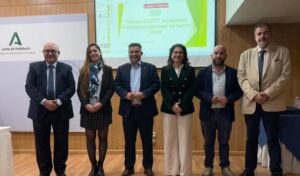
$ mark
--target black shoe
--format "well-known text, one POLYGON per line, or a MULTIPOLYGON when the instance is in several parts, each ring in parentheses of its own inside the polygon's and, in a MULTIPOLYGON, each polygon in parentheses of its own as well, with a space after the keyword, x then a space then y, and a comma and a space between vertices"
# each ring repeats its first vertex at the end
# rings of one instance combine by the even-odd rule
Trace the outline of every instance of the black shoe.
POLYGON ((121 176, 129 176, 134 174, 134 170, 132 169, 128 169, 126 168, 122 174, 121 176))
POLYGON ((62 173, 64 174, 57 174, 57 176, 66 176, 66 174, 62 173))
POLYGON ((91 170, 88 176, 97 176, 97 173, 98 169, 97 165, 93 165, 91 170))
POLYGON ((272 175, 270 176, 282 176, 283 175, 282 172, 275 172, 270 174, 272 175))
POLYGON ((105 174, 103 168, 98 168, 97 176, 105 176, 105 174))
POLYGON ((147 176, 154 176, 154 174, 152 170, 150 169, 145 169, 144 174, 147 176))
POLYGON ((241 176, 255 176, 254 172, 252 171, 250 171, 246 169, 247 170, 242 171, 244 172, 239 175, 241 176))

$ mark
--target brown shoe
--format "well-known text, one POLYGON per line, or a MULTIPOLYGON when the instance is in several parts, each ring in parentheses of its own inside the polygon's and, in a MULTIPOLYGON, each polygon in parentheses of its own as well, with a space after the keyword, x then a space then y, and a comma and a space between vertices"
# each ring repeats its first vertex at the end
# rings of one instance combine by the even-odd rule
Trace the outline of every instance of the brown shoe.
POLYGON ((145 169, 144 174, 147 176, 154 176, 154 174, 152 170, 150 169, 145 169))
POLYGON ((134 174, 134 170, 132 169, 130 169, 126 168, 123 172, 121 176, 129 176, 134 174))

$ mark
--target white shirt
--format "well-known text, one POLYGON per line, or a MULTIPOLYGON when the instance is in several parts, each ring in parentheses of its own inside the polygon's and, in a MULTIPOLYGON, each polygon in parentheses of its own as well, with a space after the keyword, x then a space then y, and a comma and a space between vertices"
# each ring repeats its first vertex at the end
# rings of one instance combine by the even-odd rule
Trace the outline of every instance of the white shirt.
POLYGON ((179 78, 181 71, 183 67, 183 63, 179 68, 176 68, 174 65, 173 67, 178 78, 179 78))
MULTIPOLYGON (((225 96, 225 85, 226 77, 225 70, 226 66, 224 66, 224 67, 221 71, 217 73, 216 70, 212 64, 212 79, 213 95, 218 96, 225 96)), ((218 108, 224 108, 225 106, 225 105, 218 103, 214 104, 213 103, 211 109, 218 108)))

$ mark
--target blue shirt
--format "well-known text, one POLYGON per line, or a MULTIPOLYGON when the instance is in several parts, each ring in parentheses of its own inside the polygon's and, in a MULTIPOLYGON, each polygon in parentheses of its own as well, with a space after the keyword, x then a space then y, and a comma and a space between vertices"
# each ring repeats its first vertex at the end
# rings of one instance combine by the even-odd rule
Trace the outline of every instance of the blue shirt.
MULTIPOLYGON (((131 64, 130 77, 130 81, 131 93, 132 91, 134 93, 139 92, 140 88, 141 74, 141 61, 140 61, 135 64, 136 65, 131 64)), ((132 104, 141 104, 141 101, 138 99, 134 98, 132 101, 132 104)))

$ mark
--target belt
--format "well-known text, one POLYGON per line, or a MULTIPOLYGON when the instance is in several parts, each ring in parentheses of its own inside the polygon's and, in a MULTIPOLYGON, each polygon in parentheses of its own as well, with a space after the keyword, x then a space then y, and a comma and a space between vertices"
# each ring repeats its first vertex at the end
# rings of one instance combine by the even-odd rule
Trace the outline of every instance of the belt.
POLYGON ((216 112, 220 112, 226 109, 224 108, 212 108, 211 111, 216 112))
POLYGON ((142 106, 141 104, 132 104, 131 106, 135 108, 138 108, 142 106))

